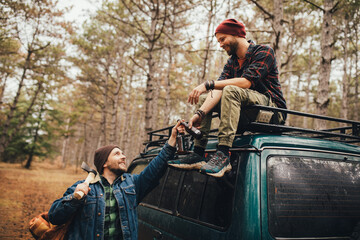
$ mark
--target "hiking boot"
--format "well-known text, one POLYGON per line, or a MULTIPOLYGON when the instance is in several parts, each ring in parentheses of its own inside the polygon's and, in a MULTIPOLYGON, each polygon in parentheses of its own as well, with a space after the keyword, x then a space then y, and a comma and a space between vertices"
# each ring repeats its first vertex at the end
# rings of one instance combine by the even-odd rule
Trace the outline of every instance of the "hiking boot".
POLYGON ((194 152, 185 157, 177 160, 168 161, 168 165, 178 168, 185 169, 189 169, 187 170, 194 169, 199 169, 204 165, 206 164, 205 158, 201 156, 194 152))
POLYGON ((230 162, 229 157, 224 154, 223 152, 219 151, 218 151, 213 155, 212 155, 209 161, 205 165, 201 167, 200 172, 203 173, 216 177, 221 177, 225 174, 223 173, 230 171, 232 168, 230 162))

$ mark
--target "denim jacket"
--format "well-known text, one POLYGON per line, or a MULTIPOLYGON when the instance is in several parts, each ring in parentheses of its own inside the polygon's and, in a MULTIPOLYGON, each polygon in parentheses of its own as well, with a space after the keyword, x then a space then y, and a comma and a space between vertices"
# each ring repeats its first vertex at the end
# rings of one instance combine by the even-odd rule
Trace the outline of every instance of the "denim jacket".
MULTIPOLYGON (((49 219, 52 224, 57 225, 63 224, 73 217, 72 221, 67 234, 68 240, 82 240, 103 239, 105 215, 105 206, 104 189, 101 180, 95 183, 90 185, 91 189, 88 194, 80 200, 74 199, 74 191, 77 185, 84 181, 78 181, 65 192, 62 198, 55 200, 49 211, 49 219)), ((150 191, 157 185, 159 180, 165 172, 167 167, 167 161, 173 158, 176 148, 172 147, 167 142, 161 151, 140 174, 136 175, 125 173, 114 181, 113 186, 113 191, 119 207, 120 224, 123 235, 123 239, 138 239, 138 223, 136 207, 146 194, 150 191)))

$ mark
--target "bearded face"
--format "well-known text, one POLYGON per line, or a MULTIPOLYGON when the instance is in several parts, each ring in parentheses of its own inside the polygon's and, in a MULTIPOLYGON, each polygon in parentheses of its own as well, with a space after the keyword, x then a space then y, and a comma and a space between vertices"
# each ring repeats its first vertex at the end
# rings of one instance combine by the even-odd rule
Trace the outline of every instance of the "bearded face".
POLYGON ((228 47, 228 49, 225 49, 228 55, 231 56, 236 55, 236 53, 238 49, 238 43, 234 38, 234 40, 229 42, 228 47))
POLYGON ((126 172, 125 170, 117 168, 108 167, 109 170, 116 175, 119 176, 126 172))
POLYGON ((216 36, 221 48, 222 48, 227 52, 229 56, 236 55, 239 47, 239 44, 235 37, 229 34, 217 33, 216 36))
POLYGON ((127 171, 126 161, 126 157, 123 153, 119 148, 114 148, 110 154, 107 161, 104 165, 104 169, 106 167, 107 169, 116 175, 119 176, 123 173, 127 171))

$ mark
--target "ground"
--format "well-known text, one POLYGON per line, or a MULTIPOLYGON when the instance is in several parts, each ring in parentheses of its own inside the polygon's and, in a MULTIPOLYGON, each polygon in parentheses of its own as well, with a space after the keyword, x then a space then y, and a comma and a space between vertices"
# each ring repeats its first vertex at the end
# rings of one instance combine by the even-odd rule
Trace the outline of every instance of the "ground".
POLYGON ((61 197, 68 187, 78 180, 86 178, 86 173, 79 170, 75 171, 74 168, 61 169, 58 165, 46 163, 34 163, 30 170, 25 169, 19 164, 14 164, 0 163, 0 240, 34 239, 29 231, 29 220, 43 212, 48 211, 53 201, 61 197))

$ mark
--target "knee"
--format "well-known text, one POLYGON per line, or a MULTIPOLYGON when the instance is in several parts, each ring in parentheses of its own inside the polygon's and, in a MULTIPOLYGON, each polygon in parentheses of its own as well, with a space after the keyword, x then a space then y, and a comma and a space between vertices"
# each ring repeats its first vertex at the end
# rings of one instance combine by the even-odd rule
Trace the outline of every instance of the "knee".
POLYGON ((224 87, 223 90, 223 94, 232 94, 236 92, 241 91, 242 88, 232 85, 228 85, 224 87))
POLYGON ((223 88, 222 98, 228 98, 232 99, 234 98, 240 101, 244 100, 248 94, 248 89, 244 89, 233 85, 228 85, 223 88))

